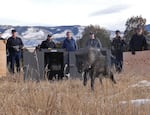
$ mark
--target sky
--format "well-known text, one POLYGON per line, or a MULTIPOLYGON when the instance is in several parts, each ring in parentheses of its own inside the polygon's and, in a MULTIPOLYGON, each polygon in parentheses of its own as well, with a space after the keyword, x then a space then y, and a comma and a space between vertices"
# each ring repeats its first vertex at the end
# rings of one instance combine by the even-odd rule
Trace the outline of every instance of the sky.
POLYGON ((73 25, 79 25, 86 26, 91 24, 96 25, 100 25, 100 26, 110 30, 117 30, 115 29, 124 30, 125 28, 125 24, 126 20, 132 16, 139 16, 141 15, 142 17, 147 19, 147 24, 150 24, 150 15, 149 13, 150 9, 148 0, 0 0, 1 5, 0 8, 1 13, 0 16, 0 24, 3 25, 9 25, 38 26, 36 25, 43 26, 52 26, 73 25))

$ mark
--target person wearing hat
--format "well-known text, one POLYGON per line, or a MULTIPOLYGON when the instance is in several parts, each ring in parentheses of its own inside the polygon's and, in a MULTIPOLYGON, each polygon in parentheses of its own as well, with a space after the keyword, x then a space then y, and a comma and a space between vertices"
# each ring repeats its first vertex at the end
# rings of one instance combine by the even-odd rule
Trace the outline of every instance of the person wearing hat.
POLYGON ((129 46, 132 54, 134 55, 136 50, 137 51, 147 50, 147 43, 146 38, 143 34, 143 28, 140 26, 139 25, 136 29, 136 32, 132 37, 129 43, 129 46))
POLYGON ((15 73, 14 66, 16 61, 16 71, 19 72, 20 72, 20 63, 21 55, 21 51, 23 47, 24 46, 22 41, 21 38, 17 37, 17 35, 16 30, 12 30, 12 36, 9 38, 8 38, 6 46, 8 50, 10 57, 9 56, 10 60, 10 71, 11 73, 15 73))
POLYGON ((86 47, 99 48, 103 47, 102 46, 101 41, 99 39, 95 38, 95 34, 92 32, 90 32, 90 37, 87 41, 86 43, 86 47))
POLYGON ((40 48, 45 49, 52 48, 56 48, 56 44, 52 41, 52 34, 48 34, 47 37, 47 39, 43 41, 42 42, 40 46, 40 48))
POLYGON ((118 31, 117 29, 115 33, 117 35, 112 39, 111 46, 111 51, 114 58, 115 67, 117 72, 121 72, 122 71, 123 63, 123 52, 126 45, 125 41, 121 38, 120 33, 119 29, 118 31))

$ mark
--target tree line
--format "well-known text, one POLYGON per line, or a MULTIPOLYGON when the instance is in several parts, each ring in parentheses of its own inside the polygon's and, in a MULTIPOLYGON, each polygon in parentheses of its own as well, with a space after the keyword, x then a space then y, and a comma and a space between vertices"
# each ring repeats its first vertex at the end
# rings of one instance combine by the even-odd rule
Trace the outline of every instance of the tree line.
MULTIPOLYGON (((85 28, 82 34, 82 38, 77 40, 77 43, 79 47, 80 48, 84 47, 84 46, 86 42, 89 37, 89 33, 92 32, 94 32, 96 37, 96 38, 100 39, 101 43, 102 43, 103 47, 110 48, 110 43, 111 43, 110 39, 110 35, 111 33, 107 30, 106 29, 101 27, 98 25, 90 25, 86 27, 85 28)), ((127 20, 125 24, 126 30, 125 28, 124 35, 125 36, 123 36, 127 44, 128 44, 133 34, 134 34, 137 27, 137 26, 141 26, 143 28, 144 32, 144 34, 147 38, 149 48, 150 50, 150 34, 145 28, 146 23, 146 19, 141 16, 134 16, 128 19, 127 20)))

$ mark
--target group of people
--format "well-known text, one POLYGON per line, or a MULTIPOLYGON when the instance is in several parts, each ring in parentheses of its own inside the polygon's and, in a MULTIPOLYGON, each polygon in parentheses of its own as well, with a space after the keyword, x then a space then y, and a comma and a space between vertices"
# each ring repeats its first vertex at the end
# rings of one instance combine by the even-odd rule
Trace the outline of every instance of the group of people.
MULTIPOLYGON (((120 35, 120 31, 118 29, 115 34, 117 35, 113 38, 113 39, 111 43, 111 50, 115 65, 116 70, 117 72, 121 72, 122 71, 123 63, 123 51, 124 51, 127 44, 124 40, 120 35)), ((143 33, 143 28, 140 26, 139 25, 136 29, 136 33, 132 36, 130 41, 129 42, 129 49, 134 56, 136 52, 137 51, 147 50, 148 46, 147 43, 146 38, 143 33)))
MULTIPOLYGON (((66 35, 66 39, 63 41, 62 48, 65 49, 70 52, 71 51, 76 51, 78 48, 77 44, 75 40, 72 36, 72 33, 69 31, 67 31, 66 35)), ((89 33, 90 35, 89 39, 90 38, 86 43, 85 45, 86 47, 101 48, 102 46, 102 45, 100 41, 100 40, 95 38, 95 34, 91 32, 89 33)), ((42 42, 40 46, 40 48, 45 49, 52 48, 56 48, 56 44, 55 43, 52 39, 52 35, 50 34, 48 34, 47 37, 47 39, 43 41, 42 42)))
MULTIPOLYGON (((9 53, 10 63, 10 71, 11 73, 15 73, 15 70, 14 67, 16 63, 16 71, 19 72, 20 72, 20 65, 21 51, 24 45, 21 39, 22 38, 17 37, 16 30, 12 30, 12 36, 7 40, 6 47, 9 53)), ((115 34, 117 35, 112 39, 111 44, 111 50, 115 65, 116 69, 116 71, 120 72, 122 71, 123 63, 123 52, 126 45, 127 45, 120 35, 120 31, 118 29, 115 34)), ((143 34, 143 28, 139 27, 137 27, 136 32, 132 37, 129 44, 130 50, 134 56, 136 52, 134 51, 138 51, 147 50, 147 45, 146 38, 143 34)), ((72 34, 69 30, 66 34, 66 37, 64 41, 63 40, 62 48, 69 52, 74 51, 76 51, 78 48, 77 44, 75 40, 72 36, 72 34)), ((85 46, 86 47, 98 48, 102 48, 102 44, 100 40, 96 38, 94 33, 92 32, 89 33, 89 38, 86 43, 85 46)), ((46 49, 51 48, 57 48, 55 42, 51 39, 53 39, 52 34, 48 34, 46 40, 42 41, 40 48, 46 49)), ((4 40, 3 39, 1 36, 1 32, 0 34, 0 40, 4 40)))

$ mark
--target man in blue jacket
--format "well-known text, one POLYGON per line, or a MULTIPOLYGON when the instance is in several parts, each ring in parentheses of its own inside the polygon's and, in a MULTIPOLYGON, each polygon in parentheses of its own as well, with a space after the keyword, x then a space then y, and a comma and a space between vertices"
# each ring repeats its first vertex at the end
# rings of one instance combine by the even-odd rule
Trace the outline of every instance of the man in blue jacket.
POLYGON ((20 62, 21 54, 21 50, 23 47, 23 43, 21 39, 22 38, 17 37, 16 30, 12 30, 12 36, 9 38, 8 38, 6 46, 9 52, 10 56, 10 65, 11 73, 15 73, 14 69, 14 65, 16 61, 16 71, 19 72, 20 72, 20 62))
POLYGON ((67 50, 65 51, 70 51, 68 52, 73 51, 77 50, 77 46, 76 42, 73 38, 71 34, 72 33, 68 31, 66 34, 67 37, 66 38, 63 43, 62 48, 65 49, 67 50))
POLYGON ((70 60, 69 59, 69 55, 70 53, 69 52, 72 52, 77 50, 77 46, 76 42, 73 38, 71 34, 72 33, 68 31, 66 34, 67 37, 66 38, 63 43, 62 48, 66 50, 67 51, 68 51, 68 54, 66 58, 66 65, 64 66, 68 67, 66 69, 66 77, 69 77, 70 76, 69 71, 70 71, 69 68, 69 64, 70 60))

